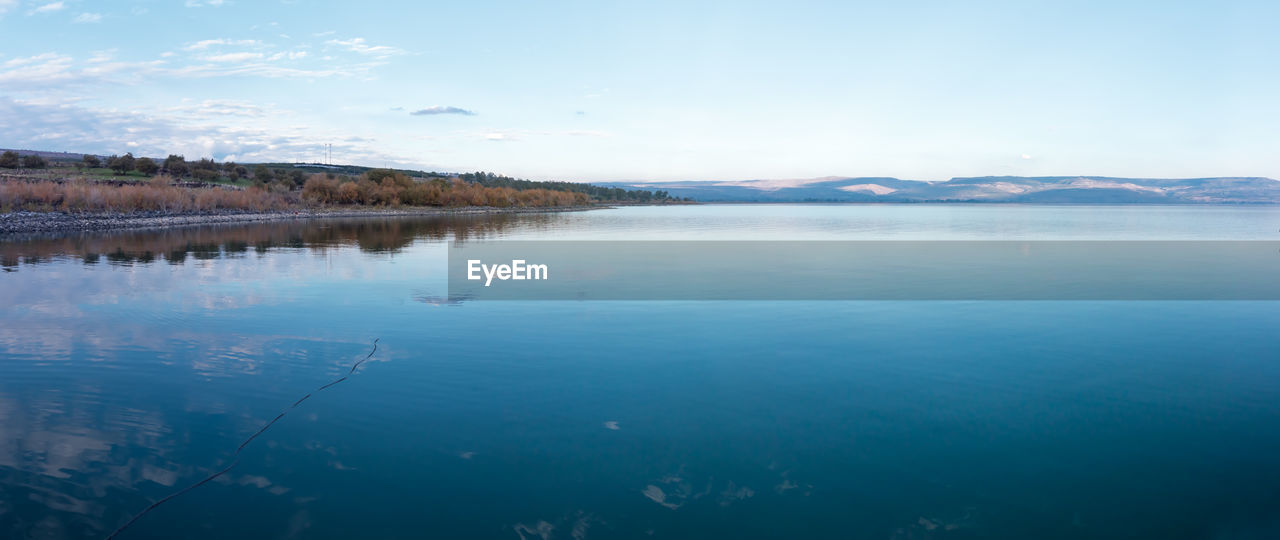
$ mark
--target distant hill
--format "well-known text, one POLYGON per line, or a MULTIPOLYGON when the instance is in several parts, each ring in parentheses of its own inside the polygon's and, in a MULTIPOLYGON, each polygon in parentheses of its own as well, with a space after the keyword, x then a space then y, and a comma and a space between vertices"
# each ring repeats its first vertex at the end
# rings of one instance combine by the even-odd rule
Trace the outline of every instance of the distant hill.
MULTIPOLYGON (((457 173, 394 169, 415 178, 459 178, 489 187, 538 188, 585 192, 598 200, 647 202, 688 198, 700 202, 962 202, 985 203, 1145 204, 1280 204, 1280 181, 1263 177, 1221 177, 1174 179, 1128 178, 1097 176, 1054 176, 1032 177, 1010 176, 959 177, 944 181, 921 181, 884 177, 834 177, 771 180, 586 183, 524 180, 486 173, 457 173)), ((358 175, 373 169, 364 166, 309 163, 264 163, 273 168, 352 175, 358 175)), ((14 149, 19 155, 35 154, 50 160, 79 161, 84 154, 14 149)), ((241 163, 252 168, 256 163, 241 163)))
MULTIPOLYGON (((388 171, 403 174, 416 181, 447 180, 455 179, 489 188, 507 188, 519 191, 535 190, 564 191, 584 194, 597 201, 615 204, 662 204, 688 202, 675 199, 665 192, 640 189, 625 189, 578 182, 558 181, 535 181, 510 177, 482 171, 461 173, 382 168, 342 164, 268 162, 262 163, 243 162, 238 164, 251 171, 239 175, 256 174, 257 167, 264 167, 278 180, 289 178, 297 187, 303 183, 305 175, 313 173, 323 173, 340 176, 355 177, 368 173, 388 171)), ((20 149, 10 149, 0 148, 0 152, 12 151, 22 156, 36 155, 54 163, 49 168, 72 166, 69 162, 79 164, 87 154, 20 149)), ((212 182, 235 182, 238 177, 233 178, 224 174, 227 163, 211 162, 215 167, 205 169, 213 174, 205 180, 212 182)), ((158 162, 164 161, 164 157, 158 155, 148 156, 158 162)), ((107 156, 97 155, 100 160, 107 161, 107 156)), ((200 162, 209 162, 206 158, 200 162)), ((139 153, 138 158, 145 157, 139 153)))
POLYGON ((686 197, 705 202, 957 202, 1101 204, 1114 203, 1209 204, 1280 204, 1280 181, 1259 177, 1228 177, 1173 179, 1124 178, 1093 176, 1063 176, 1041 177, 989 176, 955 178, 945 181, 916 181, 885 177, 833 177, 791 180, 703 181, 681 182, 628 182, 609 185, 630 189, 664 190, 674 197, 686 197))
MULTIPOLYGON (((20 155, 35 155, 49 160, 70 161, 78 161, 82 160, 85 154, 81 153, 45 151, 38 150, 14 149, 0 148, 0 153, 7 151, 12 151, 20 155)), ((107 156, 98 155, 99 158, 104 158, 107 156)))

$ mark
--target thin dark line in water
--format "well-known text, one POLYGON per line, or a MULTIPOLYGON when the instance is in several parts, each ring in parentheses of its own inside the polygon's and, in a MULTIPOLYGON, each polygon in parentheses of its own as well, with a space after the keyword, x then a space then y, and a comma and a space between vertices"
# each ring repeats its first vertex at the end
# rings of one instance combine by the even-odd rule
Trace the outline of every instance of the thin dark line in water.
POLYGON ((228 472, 238 464, 239 455, 248 444, 263 433, 292 410, 315 393, 335 385, 346 380, 355 373, 359 366, 372 357, 377 350, 379 338, 375 338, 372 349, 365 357, 353 364, 348 373, 340 378, 326 384, 314 391, 305 395, 264 425, 257 431, 242 442, 236 449, 232 456, 232 462, 225 468, 212 474, 193 484, 164 497, 153 503, 134 516, 106 537, 106 540, 112 540, 118 535, 141 518, 162 504, 207 483, 228 472))

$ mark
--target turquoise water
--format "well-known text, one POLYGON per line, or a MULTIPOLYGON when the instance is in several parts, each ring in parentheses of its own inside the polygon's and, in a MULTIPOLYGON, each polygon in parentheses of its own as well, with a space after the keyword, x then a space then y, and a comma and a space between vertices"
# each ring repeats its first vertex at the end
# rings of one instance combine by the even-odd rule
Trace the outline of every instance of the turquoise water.
POLYGON ((315 394, 247 446, 232 471, 155 509, 124 531, 119 538, 1128 538, 1275 538, 1280 530, 1280 304, 1263 301, 783 301, 449 302, 444 273, 448 242, 481 239, 631 240, 1098 239, 1137 240, 1273 240, 1280 237, 1280 208, 902 205, 630 207, 569 214, 266 224, 0 239, 0 538, 102 538, 149 504, 226 466, 238 445, 297 399, 340 376, 380 339, 377 353, 350 380, 315 394))

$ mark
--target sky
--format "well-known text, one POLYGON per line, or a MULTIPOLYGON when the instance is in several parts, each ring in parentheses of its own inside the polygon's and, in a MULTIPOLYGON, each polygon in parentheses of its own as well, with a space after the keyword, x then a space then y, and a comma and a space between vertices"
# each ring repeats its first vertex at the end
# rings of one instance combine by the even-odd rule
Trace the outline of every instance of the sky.
POLYGON ((483 170, 527 178, 580 181, 691 180, 881 176, 927 180, 986 175, 1101 175, 1139 177, 1280 176, 1280 2, 795 2, 703 1, 600 2, 325 2, 306 0, 0 0, 0 147, 108 154, 202 157, 236 161, 323 161, 329 143, 336 163, 459 171, 483 170))

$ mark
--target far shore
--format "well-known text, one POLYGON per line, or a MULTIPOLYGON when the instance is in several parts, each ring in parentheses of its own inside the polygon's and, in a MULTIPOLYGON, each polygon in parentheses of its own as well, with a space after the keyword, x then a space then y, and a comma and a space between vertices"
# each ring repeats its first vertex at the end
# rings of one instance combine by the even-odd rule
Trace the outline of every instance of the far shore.
POLYGON ((571 212, 610 208, 606 205, 553 207, 404 207, 400 208, 368 207, 313 208, 258 212, 174 213, 148 212, 126 213, 82 213, 21 211, 0 214, 0 239, 9 234, 34 233, 82 232, 123 229, 160 228, 213 224, 224 224, 305 219, 423 216, 442 216, 571 212))

